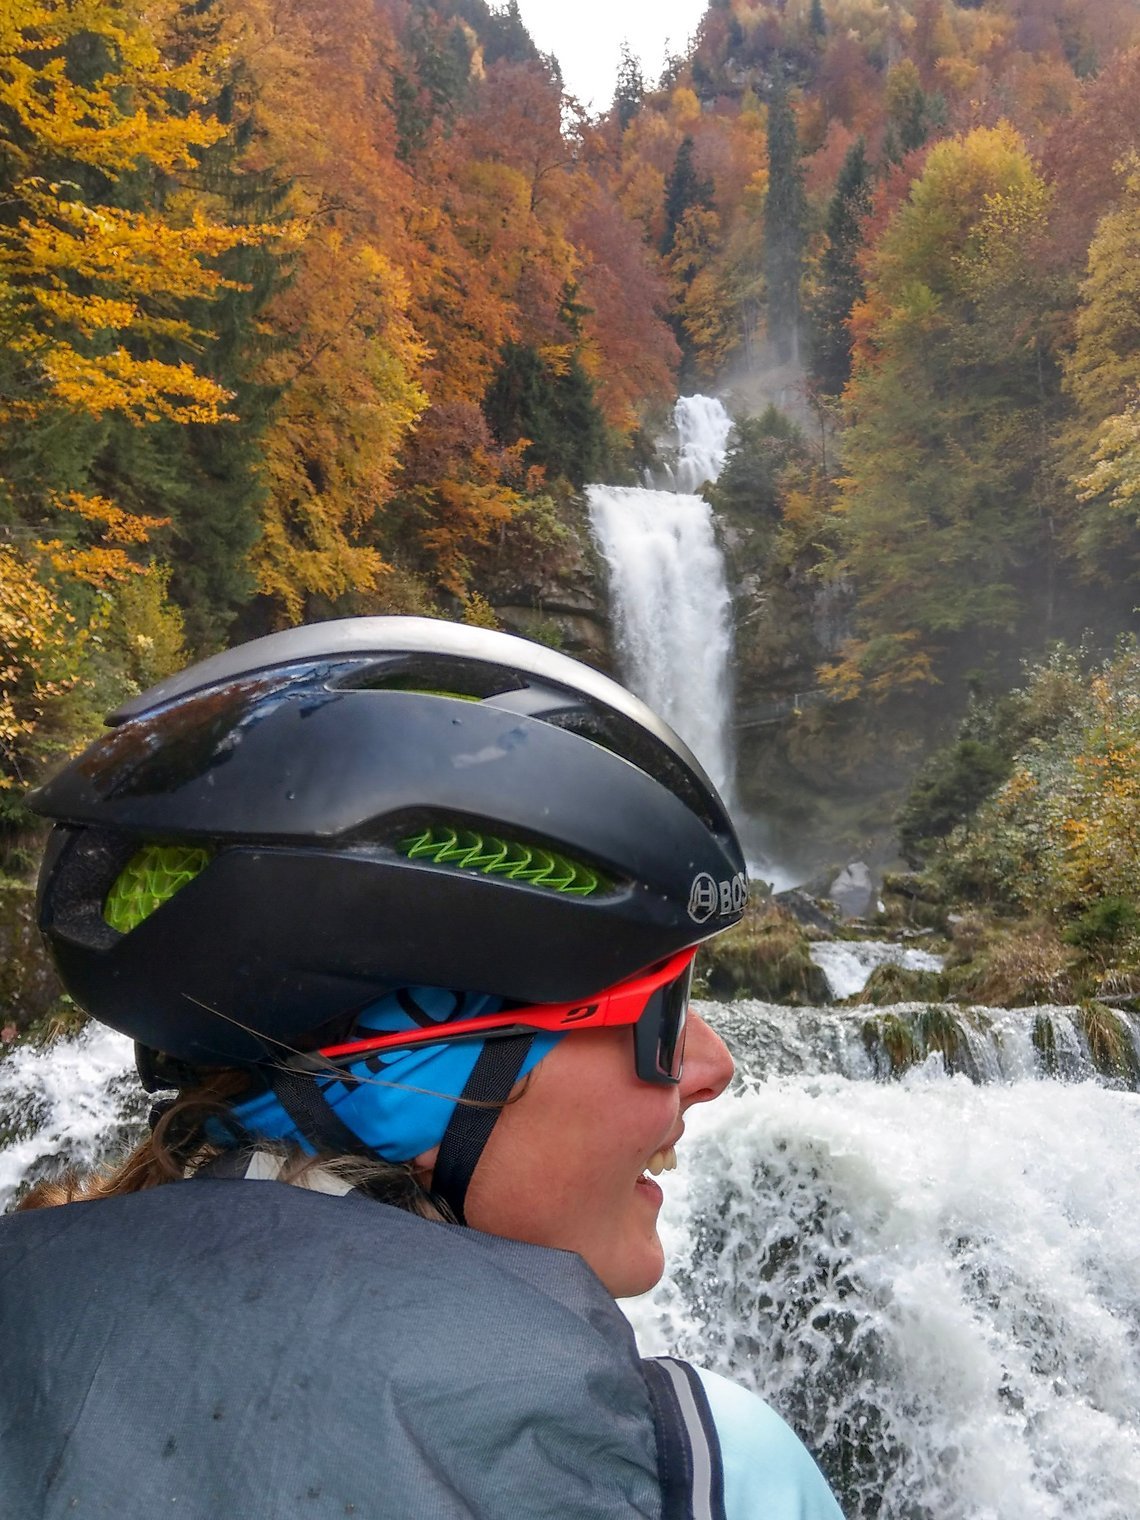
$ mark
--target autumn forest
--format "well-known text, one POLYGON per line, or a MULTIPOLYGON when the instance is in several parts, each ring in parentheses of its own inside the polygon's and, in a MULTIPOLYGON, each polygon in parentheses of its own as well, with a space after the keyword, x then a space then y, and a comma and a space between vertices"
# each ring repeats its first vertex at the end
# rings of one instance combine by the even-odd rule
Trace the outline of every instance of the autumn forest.
POLYGON ((1127 636, 1140 590, 1140 6, 1117 0, 713 0, 689 48, 653 80, 627 52, 609 111, 590 118, 564 90, 556 59, 539 55, 513 4, 427 0, 9 0, 0 16, 0 827, 18 852, 24 787, 97 728, 102 711, 192 657, 296 621, 353 613, 419 612, 503 625, 501 586, 551 584, 582 531, 582 485, 637 479, 680 391, 723 391, 739 419, 713 500, 740 592, 740 695, 744 705, 795 700, 798 722, 742 740, 742 795, 818 832, 887 828, 867 798, 910 792, 901 838, 916 859, 1008 827, 1054 829, 1058 903, 1133 893, 1090 864, 1140 808, 1140 678, 1127 636), (1025 757, 1063 733, 1046 778, 1025 757), (820 821, 829 791, 844 805, 820 821))

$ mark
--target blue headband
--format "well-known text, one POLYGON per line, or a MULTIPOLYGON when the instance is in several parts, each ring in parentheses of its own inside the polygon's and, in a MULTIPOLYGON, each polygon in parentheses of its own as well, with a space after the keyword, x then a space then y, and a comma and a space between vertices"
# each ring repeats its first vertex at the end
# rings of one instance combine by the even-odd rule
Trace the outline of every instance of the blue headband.
MULTIPOLYGON (((388 1161, 407 1161, 438 1145, 484 1044, 480 1040, 369 1054, 347 1067, 347 1074, 361 1080, 345 1082, 335 1077, 315 1079, 326 1102, 364 1144, 388 1161)), ((368 1033, 396 1032, 499 1012, 502 999, 482 994, 457 993, 437 988, 418 987, 390 993, 363 1011, 354 1024, 353 1037, 366 1037, 368 1033)), ((290 1142, 311 1153, 314 1147, 301 1135, 273 1092, 269 1091, 233 1106, 232 1115, 245 1131, 258 1139, 290 1142)), ((527 1074, 548 1054, 563 1036, 539 1033, 535 1037, 519 1074, 527 1074)))

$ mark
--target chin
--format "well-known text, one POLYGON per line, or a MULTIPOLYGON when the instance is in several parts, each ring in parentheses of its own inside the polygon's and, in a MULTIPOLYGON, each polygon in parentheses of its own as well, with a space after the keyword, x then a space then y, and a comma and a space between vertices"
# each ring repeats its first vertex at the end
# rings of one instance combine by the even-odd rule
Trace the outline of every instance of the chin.
POLYGON ((649 1292, 656 1286, 663 1276, 665 1267, 664 1253, 659 1241, 655 1241, 653 1247, 640 1250, 634 1259, 633 1253, 618 1263, 614 1263, 610 1271, 599 1274, 604 1284, 615 1298, 633 1298, 649 1292))

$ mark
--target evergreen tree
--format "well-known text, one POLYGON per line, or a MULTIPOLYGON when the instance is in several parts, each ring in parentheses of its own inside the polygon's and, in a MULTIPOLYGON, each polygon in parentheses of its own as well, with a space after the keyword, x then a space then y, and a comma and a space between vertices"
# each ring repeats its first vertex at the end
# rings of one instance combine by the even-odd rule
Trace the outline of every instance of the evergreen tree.
POLYGON ((614 101, 620 127, 623 133, 641 110, 645 91, 644 80, 639 61, 631 51, 627 42, 623 41, 617 79, 614 101))
POLYGON ((795 423, 771 404, 760 417, 740 417, 735 423, 729 438, 725 461, 716 482, 706 489, 717 514, 748 525, 753 532, 779 523, 783 477, 792 463, 802 463, 807 456, 803 435, 795 423))
POLYGON ((492 13, 484 43, 484 60, 488 65, 504 58, 514 63, 541 62, 541 56, 522 19, 517 0, 509 0, 504 9, 492 13))
POLYGON ((768 328, 781 362, 791 358, 797 347, 801 313, 800 286, 805 235, 806 206, 795 119, 784 88, 775 90, 769 107, 768 128, 769 183, 764 216, 764 263, 767 282, 768 328))
MULTIPOLYGON (((198 346, 199 367, 230 394, 230 420, 177 428, 171 423, 151 431, 152 454, 161 461, 165 487, 161 499, 148 504, 171 515, 174 547, 170 592, 183 612, 188 644, 194 650, 208 650, 224 643, 234 616, 254 593, 249 554, 259 536, 265 485, 263 464, 264 436, 277 402, 277 391, 258 378, 258 371, 273 342, 265 320, 266 308, 289 276, 289 257, 264 242, 234 247, 218 260, 227 283, 210 301, 200 300, 186 310, 192 329, 209 335, 208 343, 198 346)), ((282 218, 289 185, 267 171, 250 169, 245 161, 253 131, 252 119, 231 120, 231 99, 249 96, 249 84, 237 69, 223 88, 217 114, 231 127, 227 136, 201 156, 199 188, 227 209, 230 221, 269 224, 282 218)), ((200 26, 207 28, 217 18, 212 7, 201 14, 200 26)))
POLYGON ((863 137, 858 138, 845 158, 829 208, 826 223, 827 245, 821 262, 820 285, 811 312, 811 373, 821 392, 838 396, 848 381, 851 365, 851 341, 847 323, 854 306, 865 294, 858 256, 863 246, 862 220, 870 208, 870 171, 863 137))
POLYGON ((594 387, 576 354, 561 372, 551 368, 531 344, 510 342, 503 347, 500 365, 483 401, 483 412, 498 442, 510 446, 522 438, 529 440, 524 455, 525 463, 543 467, 550 477, 564 477, 579 489, 589 480, 597 479, 603 468, 605 445, 604 422, 594 396, 594 387))
POLYGON ((910 152, 924 145, 933 131, 945 124, 947 114, 945 98, 937 92, 928 93, 923 90, 917 68, 911 59, 904 59, 888 73, 885 97, 888 120, 883 149, 884 158, 889 162, 899 162, 910 152))
POLYGON ((821 38, 826 34, 827 28, 826 20, 823 9, 822 0, 811 0, 809 25, 812 35, 821 38))
POLYGON ((665 226, 659 251, 666 255, 672 250, 678 228, 686 213, 694 207, 708 208, 711 203, 713 191, 712 181, 698 174, 693 163, 694 139, 687 135, 680 145, 665 188, 665 226))
POLYGON ((396 124, 398 157, 408 161, 427 143, 433 124, 441 122, 445 131, 450 130, 467 88, 471 63, 470 45, 464 28, 457 22, 444 32, 435 17, 419 10, 414 15, 405 38, 405 55, 412 67, 394 70, 392 78, 392 103, 396 124))

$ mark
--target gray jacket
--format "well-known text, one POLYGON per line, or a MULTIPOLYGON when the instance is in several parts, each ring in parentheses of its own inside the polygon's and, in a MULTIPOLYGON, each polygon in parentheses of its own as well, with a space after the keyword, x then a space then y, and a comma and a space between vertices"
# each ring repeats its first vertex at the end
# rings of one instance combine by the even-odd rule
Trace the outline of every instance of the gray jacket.
POLYGON ((155 1520, 269 1520, 398 1517, 402 1520, 611 1520, 693 1514, 676 1485, 692 1490, 691 1452, 670 1428, 666 1376, 646 1373, 626 1320, 579 1257, 425 1221, 354 1194, 340 1199, 281 1184, 199 1180, 109 1200, 31 1211, 0 1220, 0 1513, 8 1520, 155 1520))

